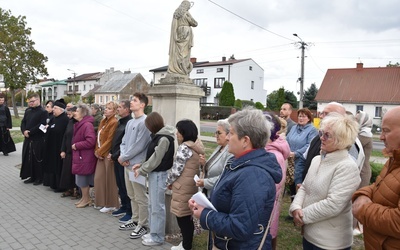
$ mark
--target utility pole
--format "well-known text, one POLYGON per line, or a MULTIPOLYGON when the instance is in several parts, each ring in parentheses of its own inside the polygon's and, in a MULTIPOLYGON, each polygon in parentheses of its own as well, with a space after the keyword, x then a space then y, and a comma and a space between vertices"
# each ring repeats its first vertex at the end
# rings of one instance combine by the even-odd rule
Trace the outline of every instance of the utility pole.
POLYGON ((301 39, 295 32, 293 35, 294 36, 298 37, 300 41, 296 43, 300 44, 301 52, 301 76, 299 80, 300 80, 300 94, 299 109, 303 108, 304 87, 304 63, 305 55, 304 51, 306 46, 308 46, 308 44, 301 39))

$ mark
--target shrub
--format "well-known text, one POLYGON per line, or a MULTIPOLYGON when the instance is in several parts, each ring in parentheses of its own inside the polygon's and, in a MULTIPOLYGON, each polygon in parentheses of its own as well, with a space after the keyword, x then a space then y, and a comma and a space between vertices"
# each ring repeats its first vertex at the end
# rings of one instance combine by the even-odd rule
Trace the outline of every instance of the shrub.
POLYGON ((377 163, 371 162, 370 161, 371 169, 371 173, 372 171, 371 178, 370 183, 376 182, 375 181, 377 177, 380 173, 384 165, 384 164, 377 163))

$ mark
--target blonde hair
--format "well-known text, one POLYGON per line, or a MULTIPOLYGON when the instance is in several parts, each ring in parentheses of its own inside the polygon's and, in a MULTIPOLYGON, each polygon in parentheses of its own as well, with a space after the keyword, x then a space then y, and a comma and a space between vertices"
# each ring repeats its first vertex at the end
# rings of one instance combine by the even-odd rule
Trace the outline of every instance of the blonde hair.
POLYGON ((358 130, 359 125, 355 120, 350 117, 341 115, 340 113, 331 112, 321 121, 321 125, 320 130, 324 130, 328 128, 331 130, 333 139, 334 139, 334 144, 337 149, 349 149, 354 143, 358 134, 358 130))

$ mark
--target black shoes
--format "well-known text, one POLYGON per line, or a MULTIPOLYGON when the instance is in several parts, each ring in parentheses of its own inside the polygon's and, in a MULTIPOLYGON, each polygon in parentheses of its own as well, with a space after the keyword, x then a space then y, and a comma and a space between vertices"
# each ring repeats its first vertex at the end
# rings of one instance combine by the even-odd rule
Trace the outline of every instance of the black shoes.
POLYGON ((8 153, 3 153, 4 156, 8 156, 8 153))
POLYGON ((23 183, 28 184, 33 183, 36 181, 34 179, 30 178, 27 179, 23 181, 25 182, 23 183))
POLYGON ((36 185, 34 186, 42 184, 42 180, 38 180, 34 181, 33 185, 36 185))

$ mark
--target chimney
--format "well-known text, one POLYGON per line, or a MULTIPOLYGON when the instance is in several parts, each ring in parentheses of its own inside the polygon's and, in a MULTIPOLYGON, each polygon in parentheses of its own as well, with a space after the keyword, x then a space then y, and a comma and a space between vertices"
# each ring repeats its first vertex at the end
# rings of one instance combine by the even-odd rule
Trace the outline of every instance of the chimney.
POLYGON ((224 55, 222 58, 222 62, 225 62, 226 61, 226 57, 224 55))
POLYGON ((131 74, 131 71, 129 70, 125 71, 124 70, 124 74, 131 74))
POLYGON ((357 63, 356 66, 356 71, 361 71, 363 68, 363 63, 357 63))
POLYGON ((191 59, 190 57, 190 61, 193 65, 194 64, 197 62, 197 58, 193 57, 191 59))

